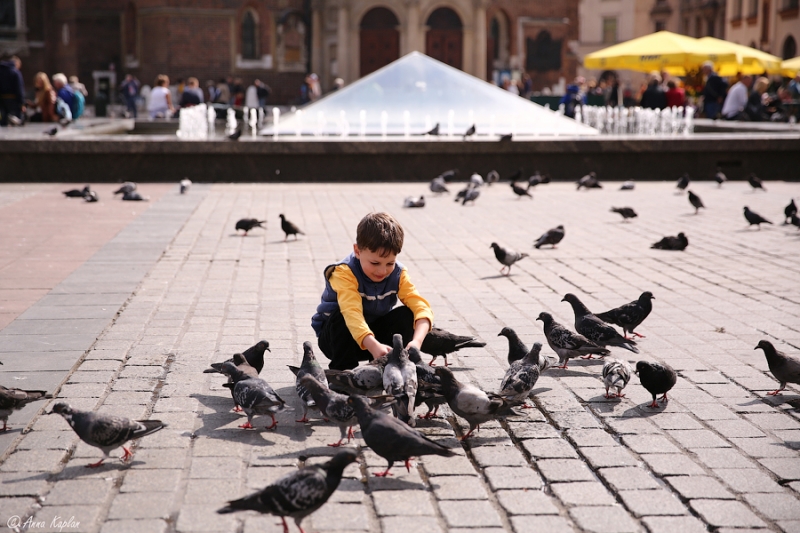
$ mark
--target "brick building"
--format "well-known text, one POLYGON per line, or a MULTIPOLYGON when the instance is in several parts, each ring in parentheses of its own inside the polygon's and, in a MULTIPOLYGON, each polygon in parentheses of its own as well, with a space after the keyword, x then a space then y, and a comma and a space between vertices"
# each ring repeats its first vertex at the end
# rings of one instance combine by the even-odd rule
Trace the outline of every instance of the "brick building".
POLYGON ((418 50, 484 79, 492 79, 503 73, 518 76, 525 71, 532 77, 535 90, 574 78, 578 62, 574 52, 578 37, 578 0, 547 2, 540 0, 0 0, 0 52, 14 52, 23 58, 23 73, 29 86, 36 72, 78 74, 93 97, 99 92, 111 92, 124 74, 131 73, 150 85, 157 74, 166 73, 173 80, 194 76, 202 82, 229 76, 242 78, 247 85, 258 77, 273 88, 272 102, 287 103, 297 98, 305 72, 318 72, 324 89, 330 88, 337 76, 352 81, 412 51, 418 50))

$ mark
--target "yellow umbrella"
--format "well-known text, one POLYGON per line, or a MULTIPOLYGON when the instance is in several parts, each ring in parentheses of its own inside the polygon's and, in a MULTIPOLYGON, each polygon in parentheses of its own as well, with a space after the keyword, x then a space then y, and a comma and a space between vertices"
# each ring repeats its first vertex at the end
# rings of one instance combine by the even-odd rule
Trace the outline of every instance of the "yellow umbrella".
POLYGON ((781 58, 750 47, 710 37, 704 37, 698 40, 703 46, 707 45, 715 47, 715 49, 726 48, 735 53, 736 57, 736 61, 715 61, 715 67, 718 74, 723 77, 734 76, 738 73, 745 74, 761 74, 765 72, 772 74, 781 72, 781 58))
POLYGON ((697 39, 665 31, 662 31, 627 41, 587 55, 584 59, 584 67, 592 69, 624 69, 644 72, 665 70, 677 75, 681 75, 690 70, 697 70, 705 61, 724 62, 736 62, 736 54, 726 47, 711 44, 699 45, 697 39))
POLYGON ((792 77, 796 76, 799 71, 800 73, 800 56, 782 61, 782 74, 788 77, 792 77))

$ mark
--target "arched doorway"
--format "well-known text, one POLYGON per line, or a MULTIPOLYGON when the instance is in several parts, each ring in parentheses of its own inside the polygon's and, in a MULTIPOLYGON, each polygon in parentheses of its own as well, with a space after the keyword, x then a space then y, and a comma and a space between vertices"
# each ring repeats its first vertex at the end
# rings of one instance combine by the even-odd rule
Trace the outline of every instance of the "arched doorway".
POLYGON ((364 76, 381 68, 399 58, 399 50, 400 34, 398 30, 399 22, 394 13, 387 8, 377 7, 367 12, 362 19, 360 26, 360 75, 364 76))
POLYGON ((797 47, 796 42, 793 36, 789 34, 784 42, 782 53, 782 60, 791 59, 797 56, 797 47))
POLYGON ((463 45, 462 23, 460 17, 450 8, 438 8, 428 18, 426 24, 428 28, 426 36, 426 54, 455 68, 462 69, 463 45))
POLYGON ((492 18, 489 27, 487 42, 487 75, 491 79, 496 72, 510 69, 510 39, 509 22, 508 18, 502 11, 498 11, 492 18))

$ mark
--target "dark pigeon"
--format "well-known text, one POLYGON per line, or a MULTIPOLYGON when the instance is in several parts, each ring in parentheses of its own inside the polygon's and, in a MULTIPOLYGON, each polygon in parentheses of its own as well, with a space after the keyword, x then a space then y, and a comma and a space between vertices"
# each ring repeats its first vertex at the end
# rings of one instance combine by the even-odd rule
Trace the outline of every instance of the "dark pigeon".
POLYGON ((90 191, 83 197, 86 202, 90 203, 94 203, 99 201, 99 197, 97 193, 94 191, 90 191))
POLYGON ((519 169, 506 178, 512 183, 522 178, 523 173, 523 169, 521 166, 519 169))
POLYGON ((440 128, 440 124, 437 122, 435 126, 430 130, 423 135, 428 135, 437 136, 441 133, 439 133, 440 128))
POLYGON ((265 429, 274 429, 277 425, 274 414, 285 409, 285 402, 272 388, 266 381, 260 378, 249 377, 232 363, 224 363, 220 371, 232 378, 232 383, 226 384, 231 390, 233 398, 236 404, 241 406, 248 418, 247 422, 239 427, 245 429, 253 429, 252 420, 255 415, 271 416, 272 424, 265 429))
POLYGON ((114 195, 121 194, 131 193, 137 189, 137 184, 134 182, 130 182, 125 182, 113 193, 114 195))
POLYGON ((550 183, 550 179, 547 175, 543 175, 537 170, 528 179, 528 187, 534 187, 540 184, 550 183))
POLYGON ((631 302, 603 313, 599 313, 595 316, 601 320, 608 323, 614 324, 623 328, 624 336, 627 340, 627 332, 640 338, 644 337, 634 331, 647 317, 652 310, 652 299, 656 299, 650 291, 644 291, 637 300, 631 302))
POLYGON ((527 188, 522 187, 518 185, 513 180, 510 184, 513 192, 517 195, 519 199, 524 196, 531 198, 533 198, 531 194, 529 193, 527 188))
POLYGON ((762 349, 765 353, 769 369, 772 374, 780 383, 780 388, 774 391, 768 393, 768 395, 776 396, 782 391, 786 389, 787 383, 800 384, 800 358, 791 356, 777 350, 769 341, 761 340, 754 349, 762 349))
POLYGON ((232 141, 238 141, 242 134, 244 129, 244 127, 235 130, 232 134, 228 135, 228 139, 232 141))
POLYGON ((454 200, 455 202, 462 201, 466 198, 467 193, 473 188, 471 183, 468 183, 464 188, 459 191, 458 192, 454 200))
POLYGON ((764 188, 762 180, 753 173, 752 172, 748 178, 749 183, 755 192, 756 189, 760 189, 766 192, 766 189, 764 188))
POLYGON ((764 223, 772 225, 773 223, 760 215, 752 211, 746 206, 744 208, 744 215, 750 226, 755 225, 760 229, 760 224, 764 223))
POLYGON ((796 226, 799 230, 800 228, 800 218, 796 215, 792 215, 790 221, 791 224, 796 226))
POLYGON ((491 171, 487 173, 486 180, 487 185, 491 186, 494 182, 495 183, 499 182, 500 178, 500 177, 499 173, 495 170, 491 170, 491 171))
POLYGON ((573 332, 558 322, 549 313, 541 312, 536 320, 542 320, 544 333, 549 345, 557 354, 562 365, 557 368, 567 369, 568 360, 572 358, 594 355, 605 356, 610 354, 610 351, 592 342, 582 335, 573 332))
MULTIPOLYGON (((261 373, 264 366, 264 356, 266 351, 271 351, 269 347, 269 342, 265 340, 262 340, 241 353, 249 365, 253 367, 256 371, 256 376, 261 373)), ((238 365, 235 360, 236 354, 234 357, 220 363, 211 364, 211 369, 204 370, 204 373, 209 373, 220 372, 219 367, 224 363, 233 363, 238 365)))
POLYGON ((690 203, 695 209, 695 214, 697 214, 700 208, 705 208, 705 207, 700 197, 692 192, 693 191, 688 191, 688 198, 690 203))
POLYGON ((713 179, 718 183, 718 187, 721 187, 723 183, 724 183, 728 180, 727 179, 726 175, 722 172, 720 168, 718 167, 713 179))
POLYGON ((261 225, 267 222, 266 220, 262 221, 255 219, 240 219, 235 226, 235 231, 242 230, 244 231, 244 236, 246 236, 249 231, 257 227, 265 228, 261 225))
POLYGON ((429 364, 433 366, 437 357, 443 356, 445 360, 445 366, 448 366, 447 356, 463 348, 478 348, 486 346, 485 342, 478 341, 476 337, 466 336, 459 336, 446 331, 439 328, 433 327, 430 332, 426 335, 421 347, 421 351, 434 356, 429 364))
POLYGON ((298 239, 297 235, 300 234, 305 235, 305 233, 299 229, 299 227, 285 218, 284 214, 280 214, 279 217, 281 220, 281 228, 285 235, 285 241, 287 240, 289 235, 293 235, 296 241, 298 239))
POLYGON ((494 251, 495 257, 500 263, 504 265, 500 270, 501 274, 507 268, 506 276, 510 274, 511 266, 518 261, 528 256, 530 254, 517 252, 511 249, 504 248, 493 241, 490 246, 494 251))
POLYGON ((677 182, 676 187, 681 190, 686 190, 686 189, 690 183, 690 177, 688 173, 684 173, 681 177, 677 182))
POLYGON ((388 354, 387 361, 383 373, 383 387, 387 394, 393 396, 396 402, 393 406, 397 418, 413 427, 415 425, 414 408, 418 384, 416 367, 409 359, 409 352, 404 348, 402 334, 393 334, 393 350, 388 354))
POLYGON ((53 136, 57 135, 58 131, 58 128, 59 127, 55 126, 51 128, 44 131, 43 130, 43 134, 53 137, 53 136))
POLYGON ((614 398, 622 398, 626 396, 622 392, 628 383, 631 377, 632 369, 627 361, 611 358, 605 361, 602 371, 602 375, 606 389, 605 398, 609 399, 614 398), (609 389, 615 389, 615 392, 609 393, 609 389))
POLYGON ((499 142, 511 142, 513 139, 513 134, 503 134, 505 135, 501 135, 499 139, 499 142))
POLYGON ((442 193, 449 193, 449 190, 447 189, 445 180, 441 177, 437 177, 432 180, 429 187, 432 192, 437 194, 442 193))
POLYGON ((347 449, 340 452, 324 464, 307 466, 283 476, 260 491, 238 500, 229 501, 227 506, 216 511, 222 515, 242 510, 252 510, 264 514, 272 514, 281 518, 284 533, 288 533, 289 529, 285 517, 291 517, 302 533, 302 520, 323 506, 338 487, 345 468, 357 460, 356 450, 347 449))
POLYGON ((602 188, 602 187, 598 180, 595 172, 591 172, 584 176, 577 181, 577 190, 580 190, 582 187, 587 189, 594 188, 602 188))
POLYGON ((447 457, 454 455, 451 450, 431 440, 397 419, 370 407, 368 399, 359 395, 351 395, 347 402, 355 409, 363 439, 373 452, 387 460, 388 466, 384 472, 374 474, 379 477, 387 477, 395 461, 403 461, 410 472, 410 458, 426 455, 436 455, 447 457))
POLYGON ((624 207, 620 208, 612 207, 610 211, 620 214, 623 218, 625 220, 638 217, 638 215, 633 208, 628 207, 624 207))
POLYGON ((308 376, 312 376, 327 389, 328 385, 325 373, 315 357, 312 345, 308 340, 303 343, 303 359, 300 367, 288 365, 289 368, 296 377, 296 391, 303 404, 303 417, 295 422, 309 422, 307 417, 308 409, 319 409, 311 394, 301 383, 303 377, 308 376))
POLYGON ((459 172, 459 170, 457 169, 452 169, 444 172, 438 176, 438 177, 442 178, 445 182, 450 180, 454 178, 459 172))
POLYGON ((133 192, 128 192, 123 194, 122 199, 124 201, 149 201, 149 197, 144 197, 139 193, 135 191, 131 191, 133 192))
POLYGON ((469 202, 475 203, 475 200, 479 197, 480 193, 480 189, 477 187, 470 187, 465 193, 465 195, 462 201, 462 206, 469 202))
POLYGON ((83 198, 91 192, 90 186, 86 185, 83 189, 74 189, 62 192, 67 197, 83 198))
POLYGON ((642 386, 652 394, 653 401, 648 407, 655 408, 659 407, 656 397, 659 393, 663 395, 659 400, 664 401, 668 401, 667 392, 673 388, 677 381, 677 374, 674 369, 668 365, 659 363, 652 363, 645 361, 640 361, 636 363, 636 372, 639 376, 642 386))
POLYGON ((529 352, 528 348, 521 340, 513 328, 503 327, 498 335, 499 336, 503 336, 507 338, 509 344, 509 348, 507 358, 509 365, 513 364, 516 361, 523 359, 529 352))
POLYGON ((793 199, 791 199, 789 204, 785 207, 784 212, 785 216, 785 220, 784 224, 790 223, 792 217, 797 214, 797 207, 793 199))
POLYGON ((565 235, 564 225, 560 225, 555 228, 550 229, 540 236, 533 246, 538 249, 544 245, 550 245, 554 248, 562 241, 565 235))
POLYGON ((470 427, 469 432, 458 440, 466 440, 481 424, 497 418, 501 418, 511 413, 512 404, 508 400, 494 394, 490 395, 474 385, 459 382, 450 370, 439 366, 435 371, 437 376, 441 379, 443 393, 452 411, 457 415, 468 421, 470 427))
POLYGON ((523 408, 532 408, 525 403, 528 398, 540 375, 539 358, 540 351, 542 347, 542 343, 536 342, 531 349, 523 358, 512 363, 506 373, 501 383, 498 395, 506 400, 514 406, 520 406, 523 408))
POLYGON ((383 366, 386 360, 378 361, 376 365, 365 365, 359 366, 351 370, 342 370, 326 369, 325 373, 331 389, 345 394, 374 395, 383 393, 383 366))
MULTIPOLYGON (((572 307, 575 317, 575 327, 576 331, 587 338, 591 341, 601 346, 613 346, 623 348, 634 353, 639 353, 634 341, 625 338, 619 335, 617 331, 611 326, 599 319, 596 315, 592 314, 576 295, 569 293, 561 300, 568 302, 572 307)), ((586 358, 591 359, 591 354, 586 358)))
POLYGON ((51 398, 53 397, 45 391, 35 390, 25 390, 0 386, 0 418, 3 422, 3 426, 0 431, 7 431, 7 422, 10 415, 15 411, 20 410, 30 403, 39 400, 51 398))
POLYGON ((688 238, 682 232, 675 236, 668 236, 663 238, 659 241, 650 246, 653 249, 659 249, 668 250, 683 251, 688 245, 688 238))
POLYGON ((435 369, 422 361, 421 352, 412 345, 408 350, 410 361, 414 363, 416 371, 418 387, 415 402, 415 407, 424 403, 428 408, 428 412, 424 415, 418 417, 425 419, 435 418, 438 411, 439 406, 446 402, 442 392, 441 381, 435 373, 435 369))
POLYGON ((168 426, 159 420, 144 420, 136 421, 123 417, 73 409, 68 403, 60 402, 54 405, 50 414, 59 414, 66 420, 78 436, 87 444, 103 451, 104 457, 96 463, 85 465, 92 468, 99 467, 109 456, 112 450, 122 446, 125 454, 120 458, 124 462, 128 461, 132 455, 130 451, 123 446, 127 441, 147 436, 168 426))
POLYGON ((464 135, 462 140, 464 140, 468 137, 469 137, 473 136, 476 132, 476 127, 474 123, 470 128, 468 128, 464 135))

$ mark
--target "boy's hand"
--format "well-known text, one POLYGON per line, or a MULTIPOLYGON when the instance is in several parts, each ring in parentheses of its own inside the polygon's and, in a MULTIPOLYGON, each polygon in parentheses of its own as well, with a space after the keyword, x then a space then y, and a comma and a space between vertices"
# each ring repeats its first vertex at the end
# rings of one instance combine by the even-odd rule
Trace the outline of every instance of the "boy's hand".
POLYGON ((418 351, 422 350, 420 345, 421 343, 414 339, 412 339, 406 346, 406 350, 409 350, 412 346, 418 350, 418 351))
POLYGON ((362 342, 365 348, 369 351, 373 358, 373 359, 377 359, 391 352, 392 348, 379 342, 373 335, 368 335, 362 342))

